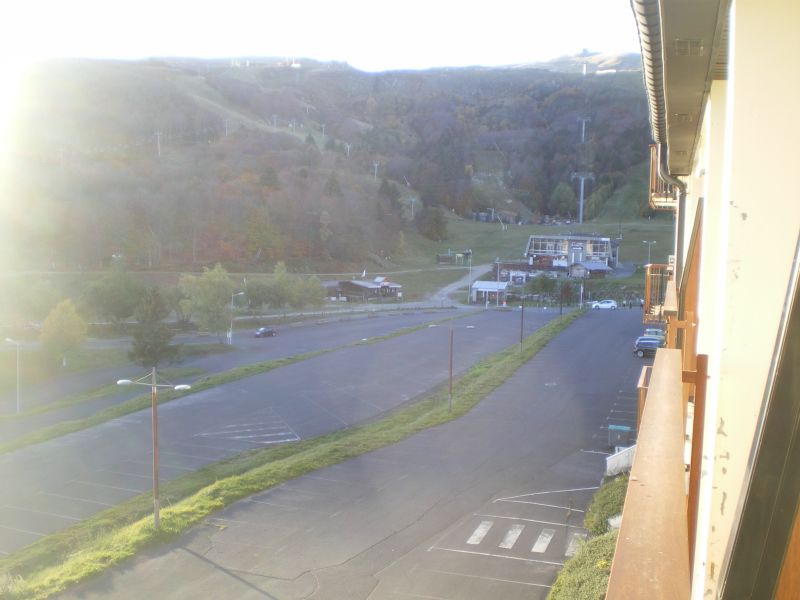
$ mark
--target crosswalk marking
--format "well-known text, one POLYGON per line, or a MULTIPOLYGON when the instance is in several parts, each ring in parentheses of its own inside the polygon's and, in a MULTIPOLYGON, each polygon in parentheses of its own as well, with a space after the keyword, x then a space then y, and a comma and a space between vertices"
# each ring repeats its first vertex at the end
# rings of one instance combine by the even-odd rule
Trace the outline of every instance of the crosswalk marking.
POLYGON ((577 551, 580 542, 586 539, 587 535, 583 533, 573 533, 570 540, 568 547, 565 553, 565 556, 570 557, 574 555, 577 551))
POLYGON ((505 549, 511 549, 515 544, 523 531, 525 526, 519 524, 515 524, 509 529, 499 547, 505 549))
POLYGON ((474 545, 480 544, 483 539, 489 531, 493 525, 493 521, 482 521, 478 527, 474 531, 471 536, 467 541, 467 544, 474 545))
POLYGON ((532 548, 531 552, 538 553, 544 553, 552 540, 556 532, 554 529, 543 529, 533 547, 532 548))

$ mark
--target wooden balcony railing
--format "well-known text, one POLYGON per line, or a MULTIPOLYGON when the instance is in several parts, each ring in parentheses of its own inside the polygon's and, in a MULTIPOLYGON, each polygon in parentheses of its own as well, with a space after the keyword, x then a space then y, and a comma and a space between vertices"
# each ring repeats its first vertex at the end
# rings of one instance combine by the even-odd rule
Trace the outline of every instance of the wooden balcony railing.
POLYGON ((690 580, 686 480, 684 466, 684 412, 682 402, 682 366, 681 351, 674 349, 658 349, 650 378, 645 405, 637 437, 637 450, 632 468, 606 596, 607 600, 686 600, 690 593, 690 580))
POLYGON ((650 144, 650 171, 649 194, 649 204, 653 210, 669 210, 676 211, 678 202, 672 185, 666 183, 658 177, 658 148, 656 144, 650 144))
POLYGON ((668 282, 671 280, 673 271, 671 266, 666 264, 651 264, 646 265, 643 319, 644 324, 662 324, 666 323, 666 316, 664 312, 664 304, 667 297, 668 282))

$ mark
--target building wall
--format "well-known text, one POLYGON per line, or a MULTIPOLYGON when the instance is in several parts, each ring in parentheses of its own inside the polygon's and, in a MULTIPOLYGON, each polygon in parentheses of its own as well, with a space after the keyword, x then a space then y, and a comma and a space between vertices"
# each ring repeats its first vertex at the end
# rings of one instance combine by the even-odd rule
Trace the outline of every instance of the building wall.
MULTIPOLYGON (((764 395, 800 227, 800 201, 794 176, 799 167, 795 141, 800 140, 800 118, 796 117, 800 87, 793 64, 800 55, 800 38, 794 30, 800 19, 800 2, 789 0, 737 0, 732 4, 728 82, 712 86, 695 173, 690 179, 691 206, 702 193, 706 200, 699 308, 698 351, 709 354, 710 369, 708 387, 707 435, 704 449, 706 476, 702 479, 699 539, 704 545, 698 552, 692 598, 714 598, 725 572, 727 547, 735 530, 748 461, 764 395)), ((686 228, 694 222, 687 213, 686 228)))

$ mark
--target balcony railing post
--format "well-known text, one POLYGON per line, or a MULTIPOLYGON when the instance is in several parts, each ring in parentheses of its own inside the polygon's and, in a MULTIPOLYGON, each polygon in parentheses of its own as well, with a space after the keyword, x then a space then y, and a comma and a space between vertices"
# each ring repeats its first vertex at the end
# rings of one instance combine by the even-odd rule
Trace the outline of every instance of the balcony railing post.
POLYGON ((698 354, 696 360, 694 406, 691 457, 689 484, 689 493, 687 507, 689 554, 690 566, 693 562, 696 548, 697 514, 698 510, 700 477, 702 468, 703 425, 705 418, 705 401, 708 364, 708 355, 698 354))

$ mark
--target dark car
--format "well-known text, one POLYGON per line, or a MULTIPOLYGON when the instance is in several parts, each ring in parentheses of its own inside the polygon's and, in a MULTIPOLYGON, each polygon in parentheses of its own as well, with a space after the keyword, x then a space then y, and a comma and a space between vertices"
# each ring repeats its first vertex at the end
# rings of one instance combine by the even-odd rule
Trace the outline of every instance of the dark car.
POLYGON ((663 343, 663 340, 657 337, 647 336, 641 336, 634 341, 634 352, 638 357, 650 356, 654 356, 658 348, 662 347, 663 343))
POLYGON ((274 328, 266 327, 262 327, 255 331, 255 337, 259 338, 264 337, 272 337, 276 336, 277 332, 274 328))

